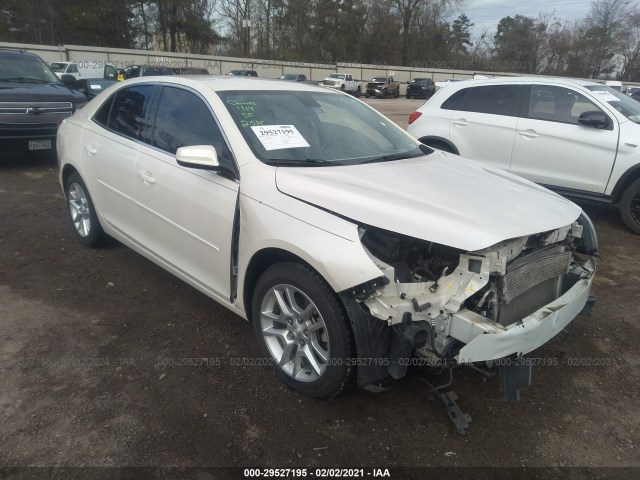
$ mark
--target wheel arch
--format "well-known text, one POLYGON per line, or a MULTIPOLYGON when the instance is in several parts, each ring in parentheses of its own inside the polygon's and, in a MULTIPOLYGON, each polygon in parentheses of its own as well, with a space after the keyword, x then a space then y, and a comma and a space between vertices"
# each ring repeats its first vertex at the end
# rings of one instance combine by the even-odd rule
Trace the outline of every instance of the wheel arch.
POLYGON ((419 141, 428 146, 431 146, 435 148, 439 148, 435 145, 443 145, 451 149, 455 155, 460 155, 459 151, 455 145, 449 140, 445 138, 437 136, 425 136, 420 138, 419 137, 419 141))
POLYGON ((627 187, 635 181, 640 178, 640 164, 636 164, 623 173, 616 183, 612 191, 611 196, 614 203, 616 203, 620 201, 623 194, 627 187))
POLYGON ((62 170, 61 176, 62 186, 63 192, 67 193, 66 192, 65 188, 68 180, 71 174, 77 171, 79 175, 80 174, 77 169, 72 165, 70 164, 65 164, 62 170))
MULTIPOLYGON (((301 257, 289 251, 275 247, 268 247, 256 252, 250 260, 242 283, 243 287, 242 298, 247 319, 252 322, 252 299, 254 290, 260 276, 270 267, 278 263, 286 262, 299 263, 309 269, 325 282, 328 288, 336 295, 337 303, 343 310, 348 321, 348 327, 352 331, 355 353, 358 358, 370 358, 383 359, 389 357, 391 345, 391 328, 384 322, 367 315, 355 298, 354 293, 358 291, 365 292, 374 288, 377 282, 384 285, 385 277, 381 277, 351 288, 346 291, 337 292, 319 271, 301 257)), ((378 363, 373 363, 358 365, 356 371, 358 385, 373 391, 380 391, 385 389, 379 382, 388 376, 387 368, 384 362, 378 363)))
POLYGON ((266 247, 254 253, 246 268, 244 277, 242 283, 243 287, 242 298, 244 308, 247 319, 251 320, 252 316, 252 299, 254 290, 258 280, 263 273, 270 267, 278 263, 288 262, 301 264, 310 269, 320 277, 334 293, 336 293, 330 282, 312 265, 301 257, 289 251, 275 247, 266 247))

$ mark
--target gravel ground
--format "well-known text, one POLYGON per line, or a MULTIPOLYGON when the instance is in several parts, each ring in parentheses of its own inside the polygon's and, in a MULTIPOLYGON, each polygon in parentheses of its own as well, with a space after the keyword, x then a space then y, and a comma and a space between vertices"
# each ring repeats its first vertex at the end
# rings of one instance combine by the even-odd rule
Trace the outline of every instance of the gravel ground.
MULTIPOLYGON (((355 389, 327 402, 301 397, 280 384, 268 367, 243 360, 258 357, 258 347, 249 324, 116 241, 100 249, 88 249, 74 240, 59 185, 56 164, 45 160, 24 159, 0 162, 0 408, 3 414, 0 432, 0 467, 42 466, 233 467, 471 466, 640 467, 639 332, 640 237, 628 232, 614 209, 582 205, 594 220, 599 234, 602 254, 594 289, 598 300, 591 317, 580 317, 569 335, 561 335, 531 355, 557 365, 534 367, 533 385, 524 391, 520 403, 501 403, 497 377, 486 380, 470 369, 457 370, 454 388, 462 408, 473 419, 467 435, 457 434, 441 403, 426 401, 427 387, 414 376, 393 390, 378 395, 355 389)), ((420 100, 371 100, 367 101, 402 126, 420 100)), ((632 471, 616 470, 622 477, 632 471)))

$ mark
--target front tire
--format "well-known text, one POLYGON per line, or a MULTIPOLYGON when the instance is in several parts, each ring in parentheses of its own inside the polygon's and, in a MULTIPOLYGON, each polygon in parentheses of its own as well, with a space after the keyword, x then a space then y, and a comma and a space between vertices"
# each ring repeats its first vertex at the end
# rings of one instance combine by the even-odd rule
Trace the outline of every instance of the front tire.
POLYGON ((65 196, 67 201, 69 216, 73 226, 76 238, 85 245, 90 246, 98 246, 103 239, 105 235, 97 217, 91 197, 85 183, 77 172, 73 172, 67 180, 65 188, 65 196))
POLYGON ((295 263, 281 263, 268 268, 259 279, 254 290, 252 305, 252 318, 254 329, 264 357, 270 360, 278 377, 287 385, 302 394, 315 398, 328 398, 336 395, 352 382, 354 374, 354 357, 353 336, 344 311, 336 295, 319 275, 305 266, 295 263))
POLYGON ((620 207, 622 218, 625 224, 636 234, 640 234, 640 179, 638 179, 626 188, 621 198, 620 207))

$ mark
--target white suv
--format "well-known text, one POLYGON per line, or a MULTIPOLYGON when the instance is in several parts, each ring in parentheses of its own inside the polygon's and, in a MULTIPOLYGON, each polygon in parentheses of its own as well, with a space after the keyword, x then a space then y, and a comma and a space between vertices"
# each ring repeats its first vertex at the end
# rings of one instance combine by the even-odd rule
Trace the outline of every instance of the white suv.
POLYGON ((640 233, 640 124, 640 103, 609 87, 594 82, 569 79, 512 77, 508 78, 462 81, 438 91, 433 97, 410 116, 408 132, 429 146, 461 155, 510 172, 548 187, 566 196, 599 201, 617 205, 626 224, 636 233, 640 233))

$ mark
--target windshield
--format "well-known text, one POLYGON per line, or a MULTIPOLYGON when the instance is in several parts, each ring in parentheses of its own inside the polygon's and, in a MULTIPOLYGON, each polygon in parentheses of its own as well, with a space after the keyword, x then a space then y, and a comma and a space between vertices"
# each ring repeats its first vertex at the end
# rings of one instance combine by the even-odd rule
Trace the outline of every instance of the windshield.
POLYGON ((640 102, 639 102, 620 92, 610 87, 603 85, 592 85, 585 88, 593 92, 598 99, 609 104, 628 119, 635 123, 640 123, 640 102))
POLYGON ((372 83, 373 82, 385 83, 387 79, 386 77, 375 77, 372 79, 372 83))
POLYGON ((54 83, 59 84, 60 82, 56 76, 44 62, 40 58, 30 55, 10 55, 0 61, 0 81, 11 81, 29 83, 29 82, 38 83, 54 83))
POLYGON ((263 162, 274 165, 299 166, 317 166, 355 164, 369 162, 396 160, 425 155, 419 143, 408 136, 391 121, 352 97, 325 92, 291 91, 224 91, 218 93, 253 152, 263 162))
POLYGON ((50 65, 50 69, 55 73, 60 73, 64 72, 67 66, 67 64, 61 63, 53 63, 50 65))
POLYGON ((282 76, 281 75, 280 79, 285 80, 297 80, 297 75, 291 74, 286 74, 282 76))
POLYGON ((329 78, 340 79, 344 80, 345 79, 345 75, 335 74, 331 74, 329 78))

